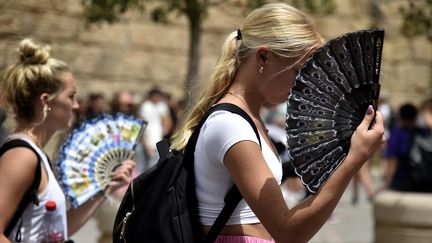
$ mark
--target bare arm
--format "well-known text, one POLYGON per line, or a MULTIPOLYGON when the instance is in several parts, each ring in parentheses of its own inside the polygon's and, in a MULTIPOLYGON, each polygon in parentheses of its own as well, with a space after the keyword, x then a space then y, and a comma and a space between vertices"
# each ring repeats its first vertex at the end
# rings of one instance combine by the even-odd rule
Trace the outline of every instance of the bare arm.
POLYGON ((383 127, 381 114, 377 113, 375 125, 368 131, 368 126, 372 122, 373 114, 367 115, 352 137, 350 151, 342 164, 328 180, 317 194, 308 198, 294 208, 289 209, 284 200, 278 184, 264 160, 258 144, 249 141, 245 141, 238 143, 229 149, 224 159, 224 163, 243 196, 257 216, 276 242, 306 242, 311 239, 322 226, 336 206, 351 179, 366 160, 382 143, 383 135, 383 127))
POLYGON ((0 242, 10 242, 4 234, 4 233, 18 206, 28 188, 30 187, 34 179, 36 168, 38 164, 38 159, 34 152, 26 148, 17 147, 9 150, 0 157, 0 234, 0 242))
POLYGON ((113 193, 120 188, 130 183, 132 179, 131 175, 133 170, 135 166, 135 162, 131 160, 125 160, 112 174, 112 179, 110 184, 105 194, 102 193, 97 194, 94 198, 90 199, 79 207, 75 209, 68 210, 67 214, 68 228, 68 232, 70 236, 77 232, 94 214, 102 203, 104 202, 106 197, 104 195, 113 193))

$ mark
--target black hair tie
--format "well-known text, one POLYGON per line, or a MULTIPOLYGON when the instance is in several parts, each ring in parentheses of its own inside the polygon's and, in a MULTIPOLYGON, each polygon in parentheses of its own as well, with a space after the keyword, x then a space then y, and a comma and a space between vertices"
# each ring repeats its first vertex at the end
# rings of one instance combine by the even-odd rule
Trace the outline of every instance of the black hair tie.
POLYGON ((238 28, 237 33, 236 40, 242 40, 242 36, 240 28, 239 30, 238 28))

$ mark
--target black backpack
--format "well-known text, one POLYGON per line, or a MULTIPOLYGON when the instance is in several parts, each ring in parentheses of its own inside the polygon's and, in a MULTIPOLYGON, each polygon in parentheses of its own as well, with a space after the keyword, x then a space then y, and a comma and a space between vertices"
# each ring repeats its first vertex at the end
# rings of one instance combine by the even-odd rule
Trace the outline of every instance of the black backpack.
POLYGON ((40 184, 41 178, 41 159, 39 155, 35 149, 31 145, 25 141, 20 139, 14 139, 7 141, 1 146, 0 151, 0 157, 7 151, 13 148, 20 147, 25 147, 30 149, 37 155, 38 161, 38 165, 35 172, 35 177, 30 188, 26 192, 20 202, 17 208, 4 233, 4 235, 8 238, 16 224, 18 224, 18 229, 16 234, 14 237, 14 242, 21 242, 22 239, 20 229, 23 223, 22 217, 21 217, 25 209, 29 203, 34 203, 35 205, 39 205, 38 193, 38 189, 40 184))
POLYGON ((432 136, 430 135, 421 134, 420 132, 416 132, 414 136, 412 145, 410 151, 409 157, 412 170, 412 178, 416 185, 416 189, 420 191, 425 191, 432 192, 432 136))
POLYGON ((160 158, 157 164, 133 180, 124 196, 117 213, 114 224, 113 233, 113 242, 131 242, 161 243, 165 242, 174 243, 214 242, 242 197, 235 184, 224 197, 225 205, 206 237, 202 234, 197 207, 197 200, 195 190, 194 163, 194 153, 195 147, 201 127, 210 114, 218 110, 226 110, 240 115, 250 123, 260 141, 257 128, 249 116, 238 107, 232 104, 225 103, 216 105, 209 109, 195 129, 186 146, 184 154, 179 152, 170 150, 167 142, 159 142, 158 147, 160 158))

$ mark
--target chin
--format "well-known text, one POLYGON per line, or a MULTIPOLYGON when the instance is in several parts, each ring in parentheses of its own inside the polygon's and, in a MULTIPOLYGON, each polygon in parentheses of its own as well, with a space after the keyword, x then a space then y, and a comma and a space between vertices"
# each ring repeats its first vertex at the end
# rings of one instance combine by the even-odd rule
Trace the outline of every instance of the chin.
POLYGON ((65 129, 71 129, 75 123, 76 122, 75 119, 72 120, 67 123, 67 125, 65 129))
POLYGON ((288 100, 289 94, 289 93, 285 95, 284 95, 277 99, 276 104, 281 104, 279 103, 286 102, 288 100))

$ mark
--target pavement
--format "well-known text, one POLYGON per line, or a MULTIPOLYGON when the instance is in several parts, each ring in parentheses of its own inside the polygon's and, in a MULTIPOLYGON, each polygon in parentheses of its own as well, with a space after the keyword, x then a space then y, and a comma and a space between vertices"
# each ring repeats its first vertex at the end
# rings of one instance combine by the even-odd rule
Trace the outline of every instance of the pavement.
MULTIPOLYGON (((331 217, 322 228, 309 243, 373 243, 374 232, 373 225, 373 204, 367 200, 364 191, 360 186, 358 203, 354 206, 351 202, 352 190, 351 184, 346 191, 331 217)), ((95 219, 91 219, 85 226, 72 237, 75 243, 97 243, 100 232, 95 219)), ((376 173, 372 173, 376 181, 376 173)))
POLYGON ((372 203, 367 200, 364 192, 360 189, 360 197, 358 202, 355 206, 351 202, 352 189, 348 188, 332 215, 326 223, 310 242, 311 243, 373 243, 374 233, 373 208, 372 203))

